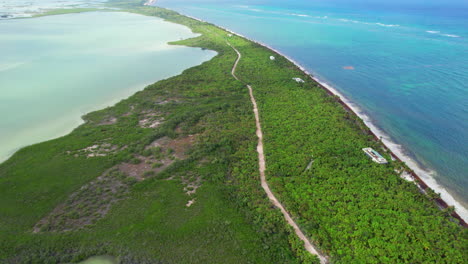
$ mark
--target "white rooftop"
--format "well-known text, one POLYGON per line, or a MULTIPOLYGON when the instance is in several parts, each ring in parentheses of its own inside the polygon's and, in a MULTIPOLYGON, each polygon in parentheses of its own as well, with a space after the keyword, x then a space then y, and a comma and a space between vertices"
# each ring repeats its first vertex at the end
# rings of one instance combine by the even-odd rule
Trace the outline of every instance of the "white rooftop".
POLYGON ((386 164, 388 163, 386 159, 381 156, 378 152, 371 148, 363 148, 362 150, 375 162, 381 164, 386 164))
POLYGON ((298 77, 292 79, 299 83, 304 83, 305 81, 300 78, 296 78, 298 77))

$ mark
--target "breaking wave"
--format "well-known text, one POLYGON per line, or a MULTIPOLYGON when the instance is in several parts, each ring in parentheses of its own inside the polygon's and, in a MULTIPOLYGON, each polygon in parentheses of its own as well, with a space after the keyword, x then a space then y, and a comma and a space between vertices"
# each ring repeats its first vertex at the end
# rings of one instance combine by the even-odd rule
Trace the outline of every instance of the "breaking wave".
POLYGON ((358 24, 375 25, 385 27, 398 27, 401 25, 395 24, 390 24, 378 23, 366 22, 355 20, 341 18, 337 20, 344 22, 349 22, 358 24))
POLYGON ((442 36, 450 37, 455 38, 459 38, 460 36, 452 34, 442 34, 442 36))
POLYGON ((431 34, 435 34, 441 36, 455 38, 460 38, 460 36, 459 35, 451 34, 445 34, 444 32, 444 34, 439 31, 431 30, 427 30, 426 32, 431 34))
MULTIPOLYGON (((344 18, 330 18, 327 16, 316 16, 307 14, 299 13, 285 13, 274 11, 263 10, 258 8, 253 8, 252 6, 244 5, 235 5, 235 7, 255 12, 268 13, 275 14, 292 16, 306 18, 316 19, 320 19, 325 20, 323 19, 337 20, 342 22, 358 24, 377 26, 388 28, 401 27, 401 25, 397 24, 388 24, 377 22, 367 22, 363 21, 344 18)), ((425 32, 427 33, 445 37, 456 38, 460 38, 461 36, 453 34, 446 34, 436 30, 426 30, 425 32)))
POLYGON ((291 15, 301 17, 309 17, 311 16, 303 14, 289 13, 289 15, 291 15))

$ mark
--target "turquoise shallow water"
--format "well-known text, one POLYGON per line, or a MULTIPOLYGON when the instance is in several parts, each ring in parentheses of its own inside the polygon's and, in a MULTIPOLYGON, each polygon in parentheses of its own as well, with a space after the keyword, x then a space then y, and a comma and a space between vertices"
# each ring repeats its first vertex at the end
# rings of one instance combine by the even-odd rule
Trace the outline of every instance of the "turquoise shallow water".
POLYGON ((292 58, 322 80, 332 86, 358 105, 362 112, 395 143, 392 147, 417 162, 418 172, 431 186, 443 194, 444 199, 451 201, 453 196, 461 203, 468 204, 468 70, 468 2, 453 0, 445 1, 371 1, 349 0, 311 1, 299 0, 286 1, 268 0, 237 1, 223 0, 218 1, 200 0, 187 1, 175 0, 159 0, 157 4, 225 27, 258 41, 265 43, 292 58))
POLYGON ((0 22, 0 163, 20 147, 50 139, 66 134, 82 122, 80 117, 87 112, 104 108, 141 90, 148 84, 180 73, 184 70, 210 59, 214 56, 216 52, 179 46, 169 46, 167 42, 196 36, 188 28, 150 17, 126 13, 108 12, 94 12, 90 13, 62 15, 29 19, 5 20, 0 22))

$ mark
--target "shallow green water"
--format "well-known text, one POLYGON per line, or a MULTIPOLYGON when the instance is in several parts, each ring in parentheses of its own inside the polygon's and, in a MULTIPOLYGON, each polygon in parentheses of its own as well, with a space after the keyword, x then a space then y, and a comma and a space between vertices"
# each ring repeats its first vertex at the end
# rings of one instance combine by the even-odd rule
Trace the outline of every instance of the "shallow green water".
POLYGON ((0 24, 0 163, 21 147, 57 137, 66 134, 82 122, 80 117, 85 113, 111 105, 131 95, 151 83, 180 73, 184 70, 208 60, 214 56, 215 52, 179 46, 169 46, 167 42, 196 36, 187 28, 180 25, 169 23, 157 18, 118 12, 91 12, 93 13, 73 14, 18 20, 2 20, 0 24))

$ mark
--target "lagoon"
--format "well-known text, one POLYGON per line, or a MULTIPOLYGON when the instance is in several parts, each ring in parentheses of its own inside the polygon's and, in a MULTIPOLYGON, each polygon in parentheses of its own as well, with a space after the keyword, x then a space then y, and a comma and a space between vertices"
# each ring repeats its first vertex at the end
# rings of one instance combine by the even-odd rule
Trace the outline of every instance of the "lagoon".
POLYGON ((28 19, 4 20, 0 22, 0 106, 0 162, 6 159, 21 147, 62 136, 68 133, 82 122, 81 115, 112 105, 142 89, 147 85, 178 74, 186 69, 200 64, 212 58, 217 53, 196 48, 168 45, 168 42, 197 36, 188 28, 152 17, 120 12, 92 12, 88 13, 60 15, 28 19))

